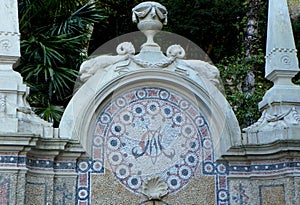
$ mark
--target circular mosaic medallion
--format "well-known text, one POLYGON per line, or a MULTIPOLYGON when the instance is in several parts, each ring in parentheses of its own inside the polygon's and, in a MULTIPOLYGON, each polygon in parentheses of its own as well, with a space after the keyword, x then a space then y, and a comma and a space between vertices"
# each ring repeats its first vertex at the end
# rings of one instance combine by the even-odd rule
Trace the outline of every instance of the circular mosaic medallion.
POLYGON ((178 191, 190 181, 200 163, 202 146, 201 139, 201 131, 205 130, 209 133, 208 126, 204 118, 190 101, 179 94, 169 90, 158 88, 142 88, 129 91, 117 97, 113 100, 102 110, 97 123, 104 127, 101 135, 105 138, 106 159, 117 180, 127 188, 135 192, 141 192, 141 188, 144 181, 150 177, 155 176, 160 176, 168 185, 170 193, 178 191))

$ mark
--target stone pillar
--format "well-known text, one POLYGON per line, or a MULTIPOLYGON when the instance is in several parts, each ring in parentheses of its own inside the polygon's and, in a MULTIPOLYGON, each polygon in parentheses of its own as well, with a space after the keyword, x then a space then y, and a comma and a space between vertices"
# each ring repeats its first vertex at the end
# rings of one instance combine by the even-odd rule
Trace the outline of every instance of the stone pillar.
POLYGON ((24 145, 29 145, 31 140, 31 136, 24 136, 17 135, 18 127, 17 108, 23 101, 19 99, 27 92, 27 87, 23 84, 21 75, 13 70, 12 68, 20 56, 20 39, 18 19, 17 0, 0 0, 0 80, 0 138, 1 142, 0 151, 0 162, 1 166, 0 173, 0 177, 1 181, 0 186, 1 190, 0 197, 0 204, 24 204, 25 177, 26 171, 24 149, 24 145))
POLYGON ((20 38, 18 18, 18 4, 17 0, 0 0, 0 87, 0 139, 1 143, 0 148, 0 204, 25 204, 25 193, 28 170, 27 161, 27 154, 36 143, 39 137, 53 137, 53 129, 51 124, 47 123, 35 116, 25 98, 29 92, 29 88, 24 84, 21 75, 13 70, 13 66, 18 60, 20 56, 20 38))
POLYGON ((21 102, 18 98, 23 95, 27 91, 27 87, 22 83, 22 78, 20 74, 13 71, 12 67, 17 61, 20 56, 20 37, 18 21, 18 16, 17 1, 15 0, 10 1, 4 0, 0 0, 1 7, 0 10, 0 130, 4 130, 4 128, 6 132, 17 132, 18 127, 17 110, 18 105, 21 102))

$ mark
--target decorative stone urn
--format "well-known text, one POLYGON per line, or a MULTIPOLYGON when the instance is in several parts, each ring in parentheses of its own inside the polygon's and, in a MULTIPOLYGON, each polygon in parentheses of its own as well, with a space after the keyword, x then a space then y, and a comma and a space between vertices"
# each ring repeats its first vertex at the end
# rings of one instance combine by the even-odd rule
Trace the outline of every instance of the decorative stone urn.
POLYGON ((141 46, 143 47, 147 46, 150 47, 160 47, 155 43, 153 39, 156 33, 158 33, 162 28, 164 23, 165 26, 167 22, 167 11, 165 7, 160 4, 156 2, 143 2, 132 9, 133 14, 132 18, 133 22, 138 23, 138 29, 143 32, 146 36, 147 38, 147 42, 141 46))

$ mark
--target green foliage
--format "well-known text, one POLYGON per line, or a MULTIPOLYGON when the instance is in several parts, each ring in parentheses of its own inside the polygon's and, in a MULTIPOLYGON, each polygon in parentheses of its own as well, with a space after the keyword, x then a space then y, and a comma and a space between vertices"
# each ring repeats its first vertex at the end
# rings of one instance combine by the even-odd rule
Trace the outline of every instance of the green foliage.
POLYGON ((107 17, 105 21, 100 21, 102 22, 95 23, 92 37, 89 49, 89 53, 91 53, 97 49, 101 45, 121 35, 129 33, 137 30, 136 24, 132 22, 131 15, 132 17, 132 9, 142 1, 134 0, 129 1, 127 0, 102 0, 100 1, 96 1, 97 6, 103 9, 103 14, 107 17))
POLYGON ((41 107, 43 108, 36 107, 34 112, 42 118, 50 122, 59 122, 64 111, 63 107, 61 106, 52 105, 48 105, 48 107, 41 107))
POLYGON ((220 70, 221 78, 223 81, 225 89, 226 97, 230 104, 232 106, 241 127, 242 128, 246 127, 255 122, 260 116, 258 105, 267 89, 270 89, 271 83, 264 79, 263 75, 264 65, 264 55, 260 52, 259 54, 251 57, 247 58, 242 54, 237 54, 239 55, 224 58, 217 66, 220 70), (251 92, 247 92, 243 91, 243 84, 245 81, 246 76, 249 71, 253 72, 256 78, 253 91, 251 92))
MULTIPOLYGON (((167 0, 158 1, 168 9, 168 25, 164 26, 164 30, 181 35, 191 40, 203 49, 214 62, 217 62, 225 56, 235 55, 244 39, 241 39, 240 32, 243 32, 244 27, 238 27, 241 20, 246 14, 246 10, 243 4, 244 0, 167 0)), ((92 47, 90 47, 89 53, 91 53, 100 46, 110 40, 120 35, 137 30, 135 23, 132 23, 131 16, 132 15, 131 11, 133 7, 137 5, 140 1, 117 0, 117 1, 108 0, 98 1, 98 5, 105 10, 105 15, 108 16, 107 21, 103 24, 95 24, 95 28, 92 39, 92 47)))
POLYGON ((53 122, 56 126, 60 120, 64 108, 72 95, 74 82, 75 82, 80 64, 85 60, 87 56, 86 52, 91 34, 90 26, 94 23, 104 20, 101 10, 97 8, 95 4, 80 0, 68 1, 50 0, 52 1, 44 0, 37 1, 31 0, 19 0, 20 31, 21 33, 21 59, 20 64, 17 69, 25 78, 25 82, 30 86, 31 94, 28 101, 38 114, 46 120, 53 122))
POLYGON ((244 0, 198 0, 190 1, 174 0, 172 1, 164 1, 165 6, 167 7, 169 12, 168 17, 169 20, 167 28, 170 31, 186 37, 191 40, 203 49, 208 55, 213 62, 217 62, 225 56, 230 56, 236 54, 236 53, 244 39, 241 39, 239 33, 245 29, 238 26, 241 20, 246 14, 246 10, 243 4, 244 0))
POLYGON ((252 0, 246 0, 243 5, 247 11, 247 14, 242 17, 236 25, 240 31, 238 39, 242 39, 242 41, 234 43, 240 47, 237 49, 235 54, 228 57, 226 56, 222 58, 217 66, 220 70, 222 80, 223 80, 226 96, 234 111, 241 127, 244 128, 257 121, 261 114, 258 109, 258 104, 267 90, 271 87, 271 83, 264 78, 264 73, 265 61, 264 57, 265 49, 267 10, 267 1, 256 1, 254 5, 249 3, 252 0), (254 37, 247 39, 247 33, 248 21, 247 16, 251 15, 251 20, 255 21, 254 29, 258 30, 254 37), (249 8, 250 5, 255 6, 255 8, 249 8))

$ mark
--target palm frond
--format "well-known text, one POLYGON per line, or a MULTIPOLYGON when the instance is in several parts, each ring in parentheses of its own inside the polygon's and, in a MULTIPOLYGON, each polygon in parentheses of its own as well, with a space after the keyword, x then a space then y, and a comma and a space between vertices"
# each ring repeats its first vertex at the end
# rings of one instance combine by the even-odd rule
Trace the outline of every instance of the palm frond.
POLYGON ((21 40, 21 60, 20 64, 16 69, 24 76, 25 82, 31 87, 31 94, 28 99, 30 103, 44 119, 57 123, 60 119, 60 114, 62 110, 61 106, 65 106, 68 100, 72 94, 74 82, 77 76, 77 70, 84 59, 91 33, 90 26, 94 23, 100 21, 104 18, 101 10, 87 0, 74 0, 70 1, 52 0, 19 0, 19 9, 21 40))
POLYGON ((64 110, 63 107, 55 105, 50 105, 50 104, 46 107, 38 107, 33 110, 41 117, 41 118, 45 120, 53 123, 55 122, 59 122, 62 116, 64 110))
POLYGON ((81 34, 83 33, 87 33, 89 29, 89 25, 100 21, 106 18, 102 15, 103 11, 104 10, 98 9, 95 5, 95 3, 88 3, 82 6, 70 15, 62 14, 61 15, 56 17, 55 22, 52 26, 51 31, 50 30, 51 35, 57 35, 73 33, 77 33, 81 34))

